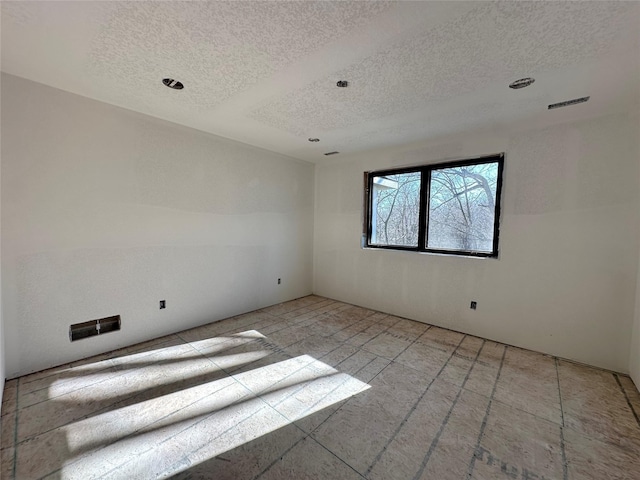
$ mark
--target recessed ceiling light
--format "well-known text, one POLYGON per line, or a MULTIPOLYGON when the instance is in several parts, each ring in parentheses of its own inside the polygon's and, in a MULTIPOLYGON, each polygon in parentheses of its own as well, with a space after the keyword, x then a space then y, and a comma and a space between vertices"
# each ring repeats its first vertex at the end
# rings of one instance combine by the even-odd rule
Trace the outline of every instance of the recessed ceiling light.
POLYGON ((326 156, 334 155, 339 153, 338 151, 334 151, 332 152, 324 153, 325 157, 326 156))
POLYGON ((516 89, 520 89, 529 86, 535 82, 535 79, 528 77, 520 79, 519 79, 509 84, 509 88, 516 89))
POLYGON ((321 140, 318 138, 309 138, 308 141, 311 142, 318 142, 321 140))
POLYGON ((557 103, 548 105, 548 109, 553 109, 560 108, 585 102, 589 100, 591 96, 585 96, 587 97, 583 97, 575 99, 557 103))
POLYGON ((344 80, 341 80, 336 83, 337 88, 338 87, 344 88, 348 87, 348 81, 344 80))
POLYGON ((180 82, 174 79, 168 78, 164 78, 162 81, 164 85, 168 87, 173 89, 180 90, 184 88, 184 85, 180 82))

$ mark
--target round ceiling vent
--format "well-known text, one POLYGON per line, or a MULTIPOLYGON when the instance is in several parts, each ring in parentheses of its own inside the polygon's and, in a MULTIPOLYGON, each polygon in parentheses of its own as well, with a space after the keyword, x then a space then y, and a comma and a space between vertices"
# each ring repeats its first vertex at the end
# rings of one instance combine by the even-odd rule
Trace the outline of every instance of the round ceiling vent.
POLYGON ((520 89, 529 86, 535 82, 535 79, 528 77, 520 79, 519 79, 509 84, 509 88, 514 89, 520 89))
POLYGON ((164 78, 162 81, 164 85, 168 87, 173 89, 180 90, 184 88, 184 85, 180 82, 174 79, 168 78, 164 78))

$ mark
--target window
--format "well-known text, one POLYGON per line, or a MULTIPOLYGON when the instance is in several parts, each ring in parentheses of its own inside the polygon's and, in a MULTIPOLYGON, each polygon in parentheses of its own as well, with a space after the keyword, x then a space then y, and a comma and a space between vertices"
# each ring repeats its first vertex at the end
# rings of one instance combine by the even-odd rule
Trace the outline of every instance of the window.
POLYGON ((500 154, 478 159, 366 173, 366 246, 370 247, 475 256, 498 257, 498 245, 500 196, 504 155, 500 154))

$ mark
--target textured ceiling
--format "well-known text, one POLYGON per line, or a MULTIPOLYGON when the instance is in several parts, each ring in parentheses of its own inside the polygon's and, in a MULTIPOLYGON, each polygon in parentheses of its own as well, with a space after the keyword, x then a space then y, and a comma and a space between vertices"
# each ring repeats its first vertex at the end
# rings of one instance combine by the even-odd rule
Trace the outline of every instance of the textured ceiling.
POLYGON ((322 153, 337 150, 344 154, 421 140, 460 132, 533 123, 546 124, 637 107, 640 95, 640 2, 389 2, 365 1, 243 2, 2 2, 2 71, 96 99, 305 160, 328 161, 322 153), (589 103, 548 112, 547 104, 591 94, 589 103), (533 86, 517 92, 506 87, 509 82, 527 76, 537 78, 533 86), (184 90, 174 92, 161 84, 163 77, 176 78, 185 84, 184 90), (349 88, 336 88, 336 80, 349 80, 349 88), (309 136, 321 138, 319 143, 308 143, 309 136))

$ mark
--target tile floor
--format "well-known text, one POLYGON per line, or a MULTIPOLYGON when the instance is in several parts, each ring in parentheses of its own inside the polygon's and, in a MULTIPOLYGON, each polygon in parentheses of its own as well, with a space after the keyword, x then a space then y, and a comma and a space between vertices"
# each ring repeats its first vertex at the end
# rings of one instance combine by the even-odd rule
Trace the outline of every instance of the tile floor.
POLYGON ((163 478, 192 479, 364 479, 386 480, 431 479, 519 480, 640 479, 640 394, 627 376, 578 365, 548 356, 315 296, 310 296, 10 381, 5 386, 2 409, 2 479, 87 479, 97 478, 132 479, 163 478))

